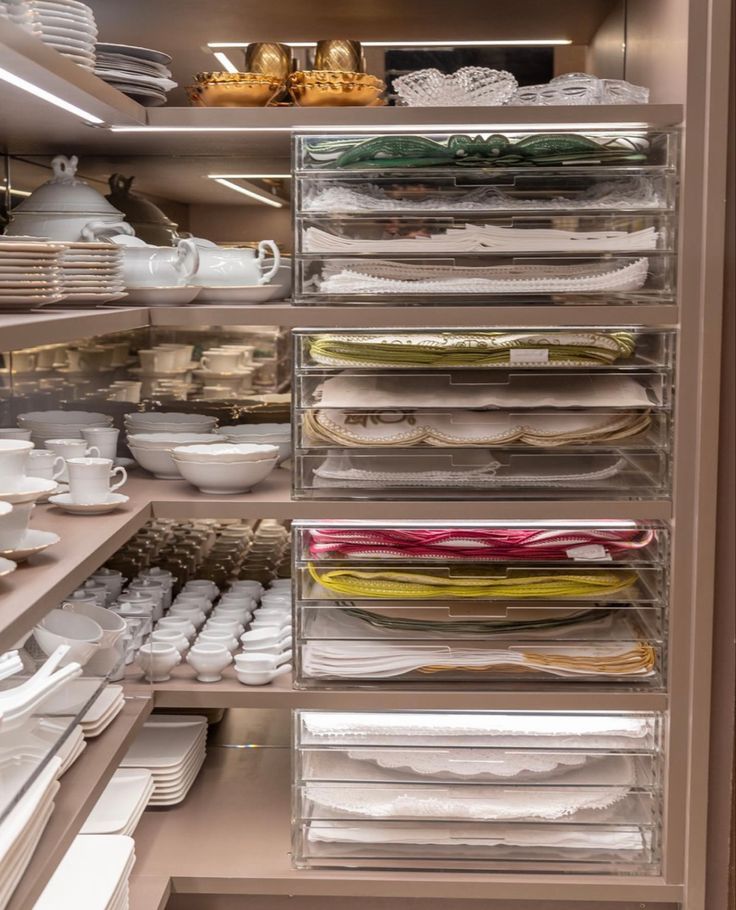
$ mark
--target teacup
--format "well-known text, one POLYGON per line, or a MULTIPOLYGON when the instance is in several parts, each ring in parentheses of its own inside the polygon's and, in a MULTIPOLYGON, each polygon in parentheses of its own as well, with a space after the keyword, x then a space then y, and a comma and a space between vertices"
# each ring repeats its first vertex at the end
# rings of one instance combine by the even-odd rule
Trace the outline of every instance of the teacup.
POLYGON ((159 641, 153 641, 147 644, 142 645, 138 652, 137 659, 139 666, 143 669, 146 679, 151 682, 164 682, 170 679, 171 670, 181 662, 181 655, 173 645, 159 641))
POLYGON ((273 670, 241 670, 236 666, 235 673, 240 683, 250 686, 259 686, 268 684, 278 677, 290 673, 292 669, 291 664, 284 664, 273 670))
POLYGON ((171 645, 177 649, 180 654, 184 654, 189 648, 190 643, 188 638, 181 630, 168 628, 161 629, 157 628, 151 633, 151 640, 154 642, 160 642, 171 645))
POLYGON ((154 348, 150 349, 141 349, 137 352, 141 365, 141 369, 144 374, 168 372, 175 372, 177 360, 176 351, 169 349, 163 349, 154 348))
MULTIPOLYGON (((64 458, 66 463, 73 458, 95 457, 100 458, 100 450, 95 446, 88 446, 86 440, 81 438, 60 438, 56 439, 45 440, 45 448, 51 451, 55 454, 64 458)), ((58 479, 65 483, 69 482, 68 466, 65 464, 65 468, 58 479)))
POLYGON ((114 467, 112 460, 98 457, 67 458, 67 467, 69 475, 70 495, 73 502, 83 504, 95 504, 109 501, 110 494, 120 488, 127 481, 127 473, 122 466, 114 467), (121 479, 116 483, 110 484, 110 479, 116 475, 120 475, 121 479))
MULTIPOLYGON (((255 351, 255 347, 251 345, 231 343, 225 343, 218 346, 218 350, 231 351, 238 351, 241 355, 241 357, 245 366, 251 365, 253 362, 253 356, 255 351)), ((209 353, 208 351, 204 353, 209 353)))
POLYGON ((213 373, 227 373, 236 372, 246 367, 248 362, 244 353, 238 350, 229 350, 217 348, 213 348, 205 352, 200 362, 203 369, 213 373))
POLYGON ((0 440, 10 439, 14 440, 27 441, 31 440, 32 431, 13 427, 7 427, 5 428, 0 428, 0 440))
POLYGON ((44 449, 35 449, 29 453, 27 468, 27 472, 28 476, 51 480, 56 480, 60 479, 66 469, 65 459, 60 455, 55 455, 54 452, 44 449))
POLYGON ((113 427, 90 427, 82 430, 82 436, 88 444, 98 450, 100 457, 107 458, 115 461, 117 454, 117 450, 119 430, 113 427))
POLYGON ((199 682, 218 682, 222 677, 222 672, 232 661, 232 655, 226 646, 215 642, 197 642, 188 653, 186 660, 195 671, 199 682))
POLYGON ((0 443, 0 489, 5 492, 13 492, 17 490, 26 474, 26 470, 29 458, 29 454, 34 447, 32 442, 12 439, 2 439, 0 443))
POLYGON ((171 351, 174 355, 174 365, 173 369, 184 371, 188 368, 192 360, 194 346, 180 343, 163 343, 155 346, 154 350, 171 351))
POLYGON ((31 502, 12 505, 1 503, 5 507, 0 518, 0 551, 17 549, 27 531, 31 513, 35 503, 31 502))

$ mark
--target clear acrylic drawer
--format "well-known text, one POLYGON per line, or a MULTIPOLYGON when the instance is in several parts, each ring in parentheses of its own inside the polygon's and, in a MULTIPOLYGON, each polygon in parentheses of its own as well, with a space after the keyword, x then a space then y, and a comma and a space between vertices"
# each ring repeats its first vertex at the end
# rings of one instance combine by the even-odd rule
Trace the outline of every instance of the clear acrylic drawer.
POLYGON ((328 712, 296 711, 293 847, 297 867, 339 867, 548 872, 576 871, 657 874, 659 865, 661 812, 661 717, 653 714, 499 714, 487 712, 328 712))
POLYGON ((407 218, 449 213, 464 217, 495 216, 501 214, 538 213, 550 218, 566 213, 586 218, 590 215, 618 216, 622 213, 641 213, 647 215, 674 210, 676 201, 676 176, 673 168, 652 166, 614 168, 574 166, 568 169, 494 169, 447 172, 445 167, 415 177, 410 171, 385 177, 380 171, 355 175, 346 170, 326 176, 316 171, 302 172, 296 180, 296 212, 311 216, 343 216, 407 218))
POLYGON ((560 498, 584 499, 599 496, 615 499, 633 499, 670 495, 670 467, 666 453, 658 450, 630 452, 612 446, 604 450, 578 452, 574 454, 557 452, 521 452, 509 447, 431 450, 426 448, 393 452, 338 448, 317 452, 294 452, 293 496, 297 499, 388 499, 529 498, 551 499, 560 498))
POLYGON ((503 303, 506 297, 517 303, 527 297, 537 296, 549 300, 550 296, 563 295, 566 302, 579 303, 590 297, 623 300, 635 295, 654 301, 672 298, 675 290, 675 254, 654 251, 643 255, 625 253, 591 254, 550 253, 439 255, 395 254, 357 257, 353 254, 305 254, 295 260, 295 298, 306 303, 326 302, 347 303, 394 301, 422 304, 471 299, 475 302, 503 303))
POLYGON ((569 255, 623 252, 644 255, 654 251, 673 251, 675 244, 675 224, 672 215, 652 214, 479 215, 474 213, 463 215, 428 213, 422 216, 304 215, 296 216, 295 252, 300 255, 394 256, 398 254, 419 257, 502 253, 531 254, 565 253, 569 255))
POLYGON ((621 129, 551 130, 505 130, 493 133, 475 133, 471 136, 460 133, 408 131, 404 134, 345 134, 321 135, 297 133, 294 138, 294 165, 297 175, 327 172, 342 176, 358 173, 370 176, 415 174, 419 176, 468 176, 494 174, 509 176, 531 171, 567 175, 578 170, 621 177, 645 167, 673 168, 678 156, 678 132, 673 129, 621 129))
POLYGON ((575 328, 531 327, 526 329, 500 328, 491 331, 456 329, 419 330, 398 328, 390 330, 356 329, 336 329, 328 332, 299 328, 294 330, 295 373, 297 377, 306 372, 326 373, 327 369, 375 370, 494 369, 538 370, 633 371, 672 368, 675 332, 669 329, 652 329, 625 327, 587 327, 575 328))
POLYGON ((368 608, 348 600, 330 606, 295 603, 295 681, 298 688, 371 686, 407 684, 411 687, 480 686, 522 686, 527 683, 566 687, 577 684, 601 686, 625 686, 629 689, 661 689, 664 682, 664 641, 662 611, 656 606, 606 605, 605 599, 600 603, 580 601, 564 607, 552 601, 541 606, 503 604, 496 610, 489 604, 422 605, 415 602, 372 603, 368 608))
POLYGON ((292 541, 295 578, 299 569, 310 563, 329 566, 358 561, 366 565, 410 562, 415 565, 500 562, 526 565, 547 564, 572 566, 616 563, 644 568, 667 566, 670 548, 669 529, 663 522, 638 522, 622 520, 579 521, 337 521, 331 520, 313 521, 295 520, 292 525, 292 541))

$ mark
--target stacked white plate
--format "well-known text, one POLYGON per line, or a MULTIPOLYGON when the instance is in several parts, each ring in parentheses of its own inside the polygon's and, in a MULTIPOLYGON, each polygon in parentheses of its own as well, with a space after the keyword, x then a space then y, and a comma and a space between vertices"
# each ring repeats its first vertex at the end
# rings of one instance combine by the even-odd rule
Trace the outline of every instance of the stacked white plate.
POLYGON ((100 78, 145 106, 158 106, 166 103, 166 93, 177 87, 177 83, 171 79, 171 72, 168 66, 171 62, 171 56, 162 52, 146 48, 118 44, 98 43, 96 47, 97 64, 94 71, 100 78))
POLYGON ((112 423, 112 417, 98 412, 49 410, 43 411, 27 412, 19 415, 17 419, 18 425, 21 429, 31 430, 31 439, 37 448, 43 448, 47 439, 64 438, 81 438, 83 429, 91 427, 109 427, 112 423))
POLYGON ((54 808, 54 798, 60 786, 57 779, 60 772, 61 760, 57 757, 53 757, 5 818, 0 826, 0 908, 5 906, 22 877, 39 841, 54 808))
POLYGON ((80 723, 85 739, 96 738, 107 728, 123 709, 125 703, 122 686, 114 685, 108 685, 101 692, 82 717, 80 723))
POLYGON ((33 31, 43 42, 86 69, 95 70, 95 45, 98 35, 94 14, 91 8, 78 0, 24 0, 24 4, 30 14, 33 31))
POLYGON ((150 806, 172 806, 182 802, 194 782, 206 756, 207 718, 202 716, 170 715, 156 715, 147 721, 121 763, 121 768, 150 769, 154 785, 153 793, 149 801, 150 806))
POLYGON ((121 768, 116 771, 91 812, 81 830, 80 834, 111 835, 118 834, 132 836, 154 790, 153 776, 147 769, 121 768))
POLYGON ((38 762, 43 761, 52 749, 61 761, 58 777, 62 776, 73 764, 85 749, 86 745, 81 725, 77 725, 72 729, 60 747, 56 749, 56 745, 67 729, 68 725, 67 719, 53 719, 49 717, 37 717, 27 722, 13 737, 5 736, 0 742, 0 758, 7 749, 18 755, 33 756, 38 762))
POLYGON ((208 434, 215 431, 217 420, 206 415, 182 413, 176 412, 151 411, 127 413, 124 417, 125 428, 128 435, 159 433, 169 433, 208 434))
POLYGON ((64 295, 60 264, 60 258, 64 248, 62 244, 46 242, 37 238, 9 237, 2 236, 0 240, 0 309, 27 310, 60 301, 64 295))
POLYGON ((61 284, 65 300, 78 301, 86 306, 91 303, 101 303, 125 297, 125 284, 123 278, 123 250, 113 243, 95 242, 65 243, 61 257, 61 284))
POLYGON ((60 863, 35 905, 33 910, 127 910, 129 903, 129 877, 135 862, 134 842, 131 837, 119 835, 78 835, 60 863))

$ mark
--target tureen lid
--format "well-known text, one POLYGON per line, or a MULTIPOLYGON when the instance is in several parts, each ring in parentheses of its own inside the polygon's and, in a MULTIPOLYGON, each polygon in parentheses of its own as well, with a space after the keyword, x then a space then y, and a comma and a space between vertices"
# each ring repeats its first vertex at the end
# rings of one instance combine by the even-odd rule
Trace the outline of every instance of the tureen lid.
POLYGON ((78 213, 88 215, 117 215, 122 219, 121 213, 116 209, 96 190, 85 181, 76 177, 78 158, 59 155, 53 158, 52 163, 53 177, 39 187, 27 198, 14 208, 13 212, 42 213, 78 213))

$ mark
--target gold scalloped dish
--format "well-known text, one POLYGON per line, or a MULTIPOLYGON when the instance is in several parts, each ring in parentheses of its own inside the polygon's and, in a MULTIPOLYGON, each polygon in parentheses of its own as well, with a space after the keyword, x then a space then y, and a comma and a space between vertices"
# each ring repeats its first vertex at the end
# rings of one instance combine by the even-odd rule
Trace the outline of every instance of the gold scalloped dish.
POLYGON ((194 106, 217 107, 261 107, 266 106, 285 89, 284 83, 277 79, 261 76, 257 74, 246 74, 252 77, 246 80, 222 82, 203 83, 187 86, 187 92, 190 104, 194 106))
POLYGON ((289 91, 295 103, 301 106, 376 106, 384 103, 380 97, 385 88, 385 82, 372 75, 346 72, 316 71, 297 71, 289 77, 288 85, 289 91))

